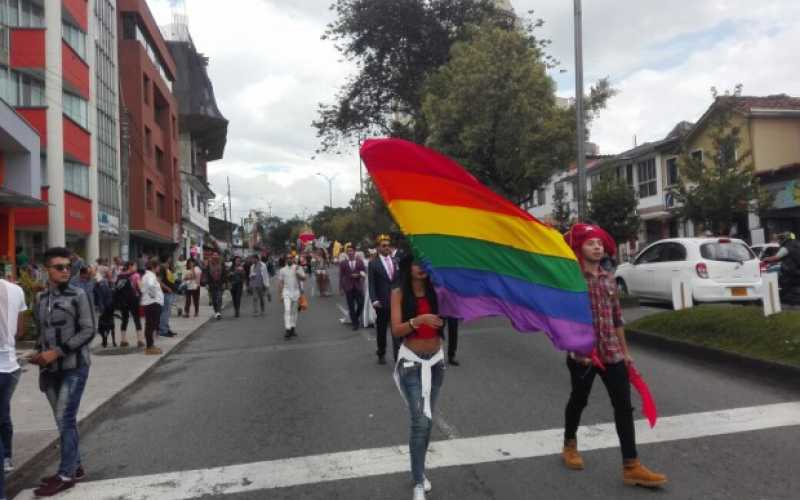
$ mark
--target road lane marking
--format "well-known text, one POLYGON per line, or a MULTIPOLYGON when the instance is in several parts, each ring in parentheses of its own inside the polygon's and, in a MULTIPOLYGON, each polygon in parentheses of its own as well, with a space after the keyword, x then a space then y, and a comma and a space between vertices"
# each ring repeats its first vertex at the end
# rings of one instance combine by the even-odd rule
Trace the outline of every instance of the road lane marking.
MULTIPOLYGON (((216 495, 225 495, 399 473, 408 473, 409 465, 407 445, 385 447, 275 460, 206 469, 131 477, 83 483, 59 496, 59 500, 183 500, 216 495)), ((683 440, 800 425, 800 401, 734 409, 681 415, 660 418, 655 429, 649 429, 644 419, 636 422, 637 444, 647 444, 683 440)), ((427 469, 462 466, 541 457, 560 453, 563 439, 563 428, 448 440, 434 442, 427 461, 427 469)), ((619 446, 613 422, 579 428, 579 440, 582 452, 619 446)), ((30 500, 34 498, 32 491, 28 490, 17 495, 16 500, 30 500)))

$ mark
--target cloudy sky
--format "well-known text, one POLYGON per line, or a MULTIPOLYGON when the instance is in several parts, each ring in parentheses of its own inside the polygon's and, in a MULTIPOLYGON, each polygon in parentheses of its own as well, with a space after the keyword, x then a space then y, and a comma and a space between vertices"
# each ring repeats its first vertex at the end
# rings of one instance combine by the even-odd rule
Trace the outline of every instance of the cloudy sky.
MULTIPOLYGON (((333 176, 333 205, 345 205, 359 187, 359 164, 355 150, 339 156, 314 156, 318 143, 312 124, 319 101, 329 101, 352 69, 329 44, 319 38, 331 18, 328 0, 228 0, 222 10, 220 0, 185 0, 191 32, 198 50, 210 57, 209 71, 220 107, 230 122, 225 158, 208 166, 212 185, 217 194, 226 191, 226 177, 230 178, 234 218, 243 217, 250 208, 272 209, 273 214, 285 217, 315 213, 328 203, 328 183, 316 173, 333 176)), ((800 45, 800 3, 796 0, 599 0, 584 1, 584 68, 586 85, 606 75, 620 92, 593 126, 592 137, 604 154, 616 153, 632 147, 634 134, 640 143, 661 138, 680 120, 696 121, 710 102, 710 86, 727 89, 741 82, 747 95, 781 94, 800 95, 800 69, 797 64, 797 49, 800 45)), ((574 95, 572 4, 569 0, 511 0, 518 14, 532 10, 546 22, 541 35, 552 40, 551 53, 561 61, 564 72, 553 71, 560 96, 574 95)), ((170 0, 147 0, 160 25, 171 22, 170 0)))

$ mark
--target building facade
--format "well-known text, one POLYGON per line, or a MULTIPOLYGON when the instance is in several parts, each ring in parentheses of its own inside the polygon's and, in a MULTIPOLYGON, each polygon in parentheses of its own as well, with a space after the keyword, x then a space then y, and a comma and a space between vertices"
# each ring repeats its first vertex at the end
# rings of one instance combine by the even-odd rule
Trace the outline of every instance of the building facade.
POLYGON ((178 107, 172 91, 176 76, 175 63, 145 0, 118 0, 118 40, 120 67, 121 104, 125 111, 128 143, 122 146, 126 154, 127 178, 122 180, 128 187, 128 201, 127 222, 129 237, 129 256, 132 260, 143 254, 154 255, 172 254, 181 235, 181 197, 179 168, 178 107))
POLYGON ((0 0, 0 8, 3 26, 3 43, 8 50, 6 62, 0 69, 0 83, 4 100, 13 106, 39 133, 43 158, 41 173, 42 185, 40 195, 48 207, 16 210, 17 243, 30 256, 41 255, 47 246, 67 245, 86 258, 93 259, 99 254, 97 219, 96 159, 92 154, 92 137, 96 132, 96 122, 93 117, 92 73, 94 50, 87 50, 87 41, 94 38, 92 17, 89 12, 95 0, 69 0, 46 2, 35 0, 0 0))
POLYGON ((221 159, 226 145, 228 122, 221 113, 216 102, 213 88, 207 72, 208 59, 197 51, 185 23, 177 23, 165 29, 170 39, 167 44, 177 65, 177 80, 174 91, 179 107, 179 131, 181 187, 183 199, 182 228, 179 251, 188 256, 193 254, 202 256, 203 248, 208 242, 209 225, 208 202, 215 197, 208 182, 207 163, 221 159))

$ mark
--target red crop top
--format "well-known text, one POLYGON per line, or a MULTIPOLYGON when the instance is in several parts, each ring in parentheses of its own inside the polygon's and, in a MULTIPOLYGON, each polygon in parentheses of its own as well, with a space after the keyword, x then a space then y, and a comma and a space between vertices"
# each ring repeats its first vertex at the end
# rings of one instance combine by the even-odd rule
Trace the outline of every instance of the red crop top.
MULTIPOLYGON (((432 339, 438 337, 439 333, 436 329, 428 325, 421 324, 417 326, 416 331, 409 336, 409 338, 420 339, 432 339)), ((417 301, 417 315, 431 314, 431 309, 430 304, 426 297, 421 297, 416 299, 417 301)))

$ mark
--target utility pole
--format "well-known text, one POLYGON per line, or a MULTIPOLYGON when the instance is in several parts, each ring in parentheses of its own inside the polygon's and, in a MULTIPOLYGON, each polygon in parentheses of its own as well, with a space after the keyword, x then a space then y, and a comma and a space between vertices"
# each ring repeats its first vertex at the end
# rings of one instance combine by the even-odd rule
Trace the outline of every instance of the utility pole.
POLYGON ((329 206, 331 209, 333 208, 332 203, 332 183, 338 174, 333 175, 335 176, 330 177, 321 173, 317 173, 317 175, 322 177, 328 182, 329 188, 329 206))
POLYGON ((575 90, 576 98, 575 104, 576 112, 577 158, 578 186, 578 217, 580 221, 585 221, 587 213, 586 168, 585 145, 584 101, 582 43, 582 9, 581 0, 574 0, 574 21, 575 43, 575 72, 576 86, 575 90))
POLYGON ((233 226, 235 225, 233 221, 231 200, 230 181, 229 176, 226 176, 227 184, 228 210, 229 217, 226 218, 226 220, 230 221, 230 226, 228 226, 229 248, 232 256, 233 252, 233 226))

